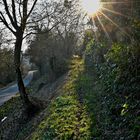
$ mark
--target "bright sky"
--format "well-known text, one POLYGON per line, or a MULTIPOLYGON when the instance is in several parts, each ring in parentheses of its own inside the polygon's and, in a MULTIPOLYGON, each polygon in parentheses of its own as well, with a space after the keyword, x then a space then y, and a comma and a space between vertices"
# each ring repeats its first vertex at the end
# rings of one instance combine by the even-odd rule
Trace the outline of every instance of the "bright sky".
POLYGON ((85 11, 85 13, 86 11, 88 15, 91 16, 95 14, 100 10, 102 6, 100 0, 82 0, 82 6, 85 11))
MULTIPOLYGON (((102 9, 101 8, 101 5, 100 0, 81 0, 82 2, 82 6, 84 11, 90 16, 92 16, 98 12, 98 10, 102 9)), ((24 52, 27 47, 26 41, 24 39, 22 50, 23 50, 24 52)))

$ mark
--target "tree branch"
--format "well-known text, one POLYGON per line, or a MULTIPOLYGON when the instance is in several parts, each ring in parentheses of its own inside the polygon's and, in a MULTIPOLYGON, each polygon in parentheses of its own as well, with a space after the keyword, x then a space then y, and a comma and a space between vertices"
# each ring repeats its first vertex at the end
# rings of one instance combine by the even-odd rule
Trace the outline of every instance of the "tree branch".
POLYGON ((39 33, 31 32, 27 34, 22 38, 24 39, 30 35, 34 34, 38 34, 39 33))
POLYGON ((22 18, 21 9, 21 0, 20 0, 18 4, 19 4, 18 9, 21 20, 22 22, 22 18))
POLYGON ((0 12, 0 16, 1 14, 0 19, 5 26, 15 35, 16 33, 9 25, 6 20, 1 11, 0 12))
POLYGON ((7 0, 3 0, 4 6, 7 14, 11 22, 12 26, 16 29, 17 29, 17 26, 15 24, 15 22, 14 22, 9 10, 7 2, 7 0))
POLYGON ((23 0, 23 17, 21 23, 21 25, 20 25, 22 29, 22 31, 24 31, 26 26, 27 16, 27 8, 28 0, 23 0))
POLYGON ((15 26, 18 27, 17 23, 16 10, 15 4, 15 0, 12 0, 12 12, 14 20, 15 26))
POLYGON ((34 8, 37 2, 37 0, 35 0, 27 16, 27 20, 28 19, 34 8))

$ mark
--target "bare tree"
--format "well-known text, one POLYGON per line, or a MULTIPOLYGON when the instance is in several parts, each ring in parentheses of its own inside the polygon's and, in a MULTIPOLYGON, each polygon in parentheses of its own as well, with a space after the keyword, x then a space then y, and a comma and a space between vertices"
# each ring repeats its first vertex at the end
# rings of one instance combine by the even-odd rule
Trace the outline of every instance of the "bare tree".
POLYGON ((61 0, 57 1, 52 0, 48 2, 44 1, 45 2, 40 2, 37 8, 37 11, 35 11, 35 6, 37 2, 37 0, 30 1, 28 0, 18 0, 20 1, 14 0, 9 1, 7 0, 0 0, 0 4, 1 8, 0 13, 0 22, 14 35, 15 39, 14 60, 17 77, 18 85, 20 94, 22 99, 27 107, 30 103, 24 85, 23 81, 20 67, 21 63, 20 61, 21 54, 21 50, 23 39, 32 34, 38 34, 38 31, 36 27, 41 26, 42 26, 43 30, 45 33, 51 31, 56 27, 59 28, 59 32, 61 29, 61 34, 63 34, 63 27, 67 28, 69 31, 69 29, 74 30, 76 26, 77 28, 78 26, 78 20, 80 15, 78 15, 76 8, 73 10, 71 9, 74 9, 73 6, 77 7, 79 5, 76 5, 77 1, 78 0, 72 1, 74 2, 68 1, 66 1, 62 2, 61 0), (61 23, 62 23, 61 26, 57 26, 61 23), (71 20, 68 19, 72 16, 71 20), (36 31, 34 30, 32 29, 36 29, 36 31))
POLYGON ((14 55, 15 70, 16 70, 18 86, 21 98, 23 102, 26 107, 29 107, 31 104, 28 98, 23 81, 21 72, 20 67, 21 63, 20 61, 21 53, 21 49, 23 41, 23 38, 27 23, 28 20, 37 2, 37 0, 33 0, 31 4, 31 6, 29 6, 29 1, 27 0, 18 0, 20 1, 15 0, 11 0, 10 2, 7 0, 0 0, 0 4, 1 8, 0 13, 0 22, 13 34, 15 38, 14 55))

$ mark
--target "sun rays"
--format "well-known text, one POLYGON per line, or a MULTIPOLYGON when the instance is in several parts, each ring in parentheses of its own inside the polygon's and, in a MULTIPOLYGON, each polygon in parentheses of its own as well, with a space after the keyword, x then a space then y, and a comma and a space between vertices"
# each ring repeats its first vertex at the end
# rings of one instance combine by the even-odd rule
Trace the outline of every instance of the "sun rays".
POLYGON ((100 1, 101 0, 82 0, 81 3, 84 10, 89 16, 94 16, 99 10, 100 12, 101 7, 102 9, 102 5, 100 1))
MULTIPOLYGON (((113 17, 112 19, 109 15, 115 15, 113 16, 119 19, 121 17, 126 18, 126 20, 130 19, 128 20, 135 18, 131 16, 132 8, 131 10, 131 5, 133 5, 133 2, 129 1, 121 2, 100 2, 100 0, 85 0, 86 2, 86 7, 85 5, 87 13, 88 14, 90 18, 92 18, 94 26, 96 26, 95 23, 94 19, 96 18, 98 20, 98 24, 100 24, 100 26, 104 32, 105 35, 109 42, 112 42, 112 40, 104 24, 101 19, 103 17, 107 22, 112 24, 113 27, 114 25, 114 27, 119 29, 121 34, 124 36, 125 36, 131 40, 131 35, 126 31, 124 27, 121 26, 119 22, 115 21, 113 17), (124 13, 120 11, 113 9, 112 6, 116 6, 117 7, 121 6, 121 9, 123 6, 126 11, 126 8, 128 12, 126 13, 124 13), (125 6, 128 5, 129 5, 129 7, 125 6)), ((121 10, 123 10, 122 8, 121 10)))

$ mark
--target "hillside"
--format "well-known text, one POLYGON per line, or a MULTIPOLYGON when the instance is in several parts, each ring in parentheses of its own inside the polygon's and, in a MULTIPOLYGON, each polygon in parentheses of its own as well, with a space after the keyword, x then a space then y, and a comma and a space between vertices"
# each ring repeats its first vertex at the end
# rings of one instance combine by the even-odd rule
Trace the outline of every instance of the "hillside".
MULTIPOLYGON (((21 109, 22 107, 18 98, 20 97, 16 97, 7 102, 0 110, 1 118, 3 116, 7 116, 7 119, 2 123, 0 131, 1 139, 7 139, 11 136, 11 140, 13 139, 20 140, 24 139, 29 140, 50 140, 57 139, 64 140, 62 139, 69 140, 76 139, 81 140, 100 139, 110 139, 114 140, 123 139, 138 139, 138 130, 139 128, 138 123, 139 117, 121 115, 122 114, 116 114, 117 112, 111 114, 110 110, 111 106, 117 104, 112 100, 110 100, 111 96, 108 99, 108 95, 105 95, 102 85, 97 81, 95 73, 91 67, 87 67, 82 59, 78 58, 74 58, 70 65, 70 71, 66 74, 61 77, 55 82, 51 85, 44 85, 40 91, 36 94, 32 93, 30 98, 37 104, 44 108, 42 111, 42 109, 34 116, 29 120, 23 117, 24 115, 24 109, 21 109)), ((121 112, 123 113, 124 107, 121 112)))
POLYGON ((140 42, 140 4, 139 0, 126 0, 122 1, 112 0, 19 0, 0 0, 0 140, 140 140, 140 42))

